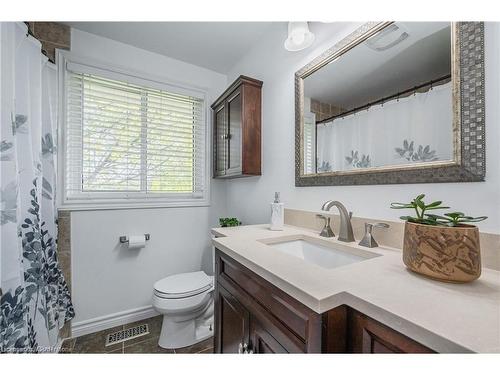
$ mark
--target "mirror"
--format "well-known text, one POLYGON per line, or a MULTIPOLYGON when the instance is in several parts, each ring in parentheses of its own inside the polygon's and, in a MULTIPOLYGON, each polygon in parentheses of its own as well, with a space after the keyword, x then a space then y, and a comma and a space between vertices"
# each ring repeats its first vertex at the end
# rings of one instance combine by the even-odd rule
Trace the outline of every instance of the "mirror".
MULTIPOLYGON (((438 182, 445 180, 481 180, 485 175, 471 173, 465 176, 461 137, 463 126, 461 119, 461 107, 464 103, 460 95, 460 68, 459 30, 457 23, 441 22, 386 22, 366 24, 296 74, 296 105, 298 160, 296 174, 299 186, 315 185, 438 182), (436 173, 443 177, 436 179, 436 173)), ((480 32, 471 27, 471 32, 480 32)), ((471 23, 479 27, 481 23, 471 23)))

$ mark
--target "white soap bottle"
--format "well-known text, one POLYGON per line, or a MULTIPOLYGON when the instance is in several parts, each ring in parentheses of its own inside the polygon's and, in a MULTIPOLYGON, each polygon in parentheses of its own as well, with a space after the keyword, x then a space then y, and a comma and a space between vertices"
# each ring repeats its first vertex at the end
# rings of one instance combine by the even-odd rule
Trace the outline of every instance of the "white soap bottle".
POLYGON ((284 204, 280 201, 279 192, 275 192, 275 198, 273 203, 271 203, 271 215, 270 230, 280 231, 284 229, 284 204))

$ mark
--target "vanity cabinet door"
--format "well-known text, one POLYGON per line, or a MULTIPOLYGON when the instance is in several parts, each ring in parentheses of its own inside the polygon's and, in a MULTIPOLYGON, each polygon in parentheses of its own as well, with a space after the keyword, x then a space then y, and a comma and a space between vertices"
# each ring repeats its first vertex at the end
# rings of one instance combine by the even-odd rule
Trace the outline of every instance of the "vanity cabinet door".
POLYGON ((250 316, 249 311, 245 309, 241 303, 222 287, 218 286, 217 296, 216 319, 215 323, 216 331, 216 353, 241 353, 245 344, 248 345, 249 339, 249 328, 250 316))
POLYGON ((368 353, 379 354, 388 353, 392 354, 399 353, 434 353, 432 350, 394 330, 358 312, 351 310, 349 329, 349 351, 353 353, 368 353))
POLYGON ((252 316, 250 322, 250 349, 256 354, 288 353, 288 352, 260 323, 257 319, 252 316))

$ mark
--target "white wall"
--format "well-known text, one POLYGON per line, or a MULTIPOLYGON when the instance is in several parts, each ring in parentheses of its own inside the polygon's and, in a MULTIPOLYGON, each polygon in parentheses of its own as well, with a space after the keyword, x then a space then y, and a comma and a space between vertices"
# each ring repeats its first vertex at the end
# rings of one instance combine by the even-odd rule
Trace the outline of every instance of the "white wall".
MULTIPOLYGON (((73 325, 77 327, 86 321, 150 305, 153 285, 156 280, 172 274, 203 269, 212 273, 212 261, 209 229, 217 225, 218 217, 225 215, 225 183, 212 180, 211 193, 212 205, 208 207, 84 211, 72 212, 71 219, 72 273, 72 293, 76 314, 73 325), (117 245, 120 235, 150 233, 152 238, 144 249, 132 252, 117 245)), ((124 44, 73 29, 71 49, 73 53, 137 71, 144 71, 177 83, 208 88, 208 106, 226 87, 226 76, 215 72, 124 44)))
POLYGON ((288 52, 282 47, 285 34, 268 35, 239 62, 228 74, 228 83, 241 73, 264 81, 263 92, 263 176, 254 178, 237 179, 227 182, 227 205, 228 215, 237 216, 245 223, 260 223, 269 221, 269 204, 272 200, 274 191, 280 191, 286 207, 313 210, 319 210, 323 202, 329 199, 341 200, 356 216, 395 220, 403 213, 388 208, 391 201, 408 201, 419 193, 426 193, 430 199, 441 199, 453 208, 475 216, 484 215, 490 216, 487 221, 479 223, 482 231, 500 234, 500 151, 499 147, 500 133, 500 82, 499 69, 500 23, 488 23, 486 27, 486 113, 487 167, 486 183, 465 183, 316 187, 294 187, 294 73, 312 59, 357 28, 357 24, 338 24, 330 26, 324 25, 321 30, 315 30, 318 42, 313 49, 295 53, 288 52))

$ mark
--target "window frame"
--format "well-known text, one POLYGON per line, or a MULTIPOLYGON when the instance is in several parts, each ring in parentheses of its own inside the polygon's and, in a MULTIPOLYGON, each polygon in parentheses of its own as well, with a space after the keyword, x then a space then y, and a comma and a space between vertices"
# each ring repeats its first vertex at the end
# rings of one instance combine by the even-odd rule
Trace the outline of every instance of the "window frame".
POLYGON ((211 147, 210 143, 211 137, 211 119, 207 103, 208 89, 203 87, 190 86, 173 81, 165 77, 156 76, 148 73, 133 70, 79 56, 67 51, 58 51, 57 55, 58 77, 58 134, 57 138, 58 148, 57 158, 58 182, 59 193, 57 201, 58 209, 63 210, 88 210, 111 209, 184 207, 199 207, 210 206, 210 183, 211 147), (65 143, 67 126, 67 89, 66 81, 68 73, 67 64, 76 64, 88 67, 95 70, 106 72, 106 78, 117 79, 121 76, 126 76, 134 80, 138 84, 183 95, 189 95, 203 100, 202 108, 205 140, 204 165, 204 189, 199 199, 188 193, 184 194, 178 193, 119 192, 80 192, 69 197, 66 188, 66 160, 67 152, 65 143))

